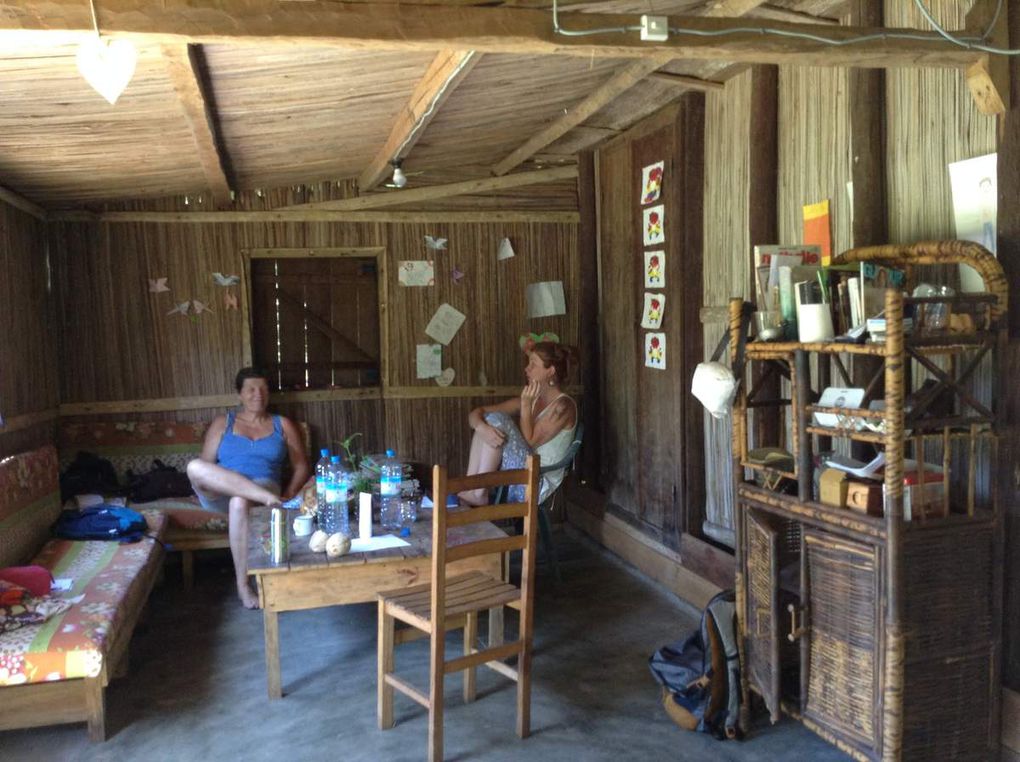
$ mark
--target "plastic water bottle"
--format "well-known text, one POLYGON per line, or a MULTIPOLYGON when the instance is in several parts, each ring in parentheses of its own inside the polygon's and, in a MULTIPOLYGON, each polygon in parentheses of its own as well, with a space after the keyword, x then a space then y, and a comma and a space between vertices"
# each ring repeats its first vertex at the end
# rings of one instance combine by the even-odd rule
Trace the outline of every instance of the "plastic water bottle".
POLYGON ((333 494, 334 500, 331 504, 331 510, 338 529, 334 530, 344 533, 350 538, 351 532, 349 517, 349 499, 353 482, 353 476, 339 457, 334 457, 331 465, 334 488, 333 494))
POLYGON ((336 508, 337 508, 339 483, 339 456, 332 456, 326 468, 325 479, 325 505, 320 507, 318 517, 320 529, 330 534, 341 531, 336 508))
POLYGON ((321 456, 315 467, 315 474, 316 496, 317 513, 321 514, 326 505, 326 491, 327 473, 330 466, 330 454, 328 449, 324 448, 319 451, 321 456))
POLYGON ((380 513, 380 523, 384 529, 397 530, 401 527, 400 514, 400 503, 402 472, 402 465, 397 461, 393 450, 388 449, 380 470, 380 496, 381 500, 380 513))

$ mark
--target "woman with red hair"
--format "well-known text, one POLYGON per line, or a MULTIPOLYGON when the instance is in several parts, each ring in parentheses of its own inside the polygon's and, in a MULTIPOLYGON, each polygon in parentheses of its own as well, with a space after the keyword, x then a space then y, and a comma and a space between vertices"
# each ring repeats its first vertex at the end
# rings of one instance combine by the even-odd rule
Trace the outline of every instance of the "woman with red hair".
MULTIPOLYGON (((523 346, 528 360, 524 370, 527 382, 519 396, 494 405, 481 406, 472 410, 467 420, 474 432, 469 457, 468 474, 523 468, 528 454, 536 453, 544 464, 556 463, 564 457, 573 439, 578 420, 577 404, 562 389, 576 360, 576 349, 559 343, 544 341, 536 343, 530 340, 523 346)), ((539 503, 559 486, 565 473, 561 470, 541 476, 539 503)), ((485 489, 459 493, 460 500, 471 505, 483 505, 489 503, 485 489)), ((512 502, 523 501, 524 485, 513 485, 507 498, 512 502)))

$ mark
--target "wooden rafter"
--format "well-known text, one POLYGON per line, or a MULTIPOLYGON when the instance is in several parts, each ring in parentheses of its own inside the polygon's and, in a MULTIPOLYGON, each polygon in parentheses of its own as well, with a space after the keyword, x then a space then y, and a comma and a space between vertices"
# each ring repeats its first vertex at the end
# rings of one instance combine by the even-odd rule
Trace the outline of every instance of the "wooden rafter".
POLYGON ((358 182, 359 190, 363 192, 375 187, 389 174, 391 161, 405 158, 437 113, 439 109, 477 63, 481 56, 473 51, 459 51, 445 50, 438 53, 413 91, 408 102, 396 118, 386 142, 359 177, 358 182))
MULTIPOLYGON (((755 20, 757 31, 728 33, 721 36, 673 35, 665 42, 642 42, 636 33, 600 33, 582 36, 556 35, 547 11, 527 9, 330 2, 326 0, 287 3, 280 0, 220 0, 201 4, 192 0, 103 0, 99 15, 104 36, 134 38, 145 44, 190 43, 339 46, 381 50, 432 50, 454 49, 523 54, 551 54, 587 57, 655 58, 667 53, 674 59, 825 66, 896 67, 962 67, 983 59, 981 53, 953 45, 934 33, 915 30, 873 29, 755 20), (776 32, 810 33, 840 41, 871 34, 907 33, 911 39, 875 39, 851 45, 830 46, 816 40, 778 36, 776 32)), ((49 43, 72 42, 93 28, 88 4, 78 0, 0 0, 0 46, 10 32, 49 43)), ((634 14, 561 13, 561 27, 575 31, 634 26, 634 14)), ((670 24, 697 32, 718 33, 747 25, 747 21, 717 18, 671 17, 670 24)))
POLYGON ((47 211, 43 208, 25 198, 19 194, 7 188, 0 186, 0 200, 38 219, 43 220, 47 220, 47 211))
POLYGON ((594 114, 656 69, 668 62, 669 58, 661 57, 645 60, 636 61, 625 66, 573 108, 534 135, 502 160, 493 166, 492 171, 494 175, 504 175, 562 136, 594 114))
POLYGON ((647 76, 648 79, 669 84, 680 86, 691 89, 707 91, 717 91, 725 89, 724 83, 702 79, 697 77, 674 74, 666 72, 654 71, 647 76))
POLYGON ((400 190, 347 199, 311 203, 282 207, 282 210, 315 210, 352 211, 381 208, 398 205, 429 202, 444 198, 469 194, 491 192, 526 186, 577 178, 577 166, 571 165, 561 167, 518 173, 504 177, 478 179, 419 188, 400 190))
POLYGON ((177 95, 187 122, 194 138, 197 152, 209 190, 217 207, 222 208, 229 206, 232 200, 231 189, 226 170, 229 165, 219 137, 217 118, 209 95, 204 85, 204 60, 198 45, 163 45, 162 52, 169 78, 177 95))
MULTIPOLYGON (((966 72, 966 81, 979 111, 987 115, 1005 114, 1010 105, 1010 87, 1009 58, 1000 55, 996 56, 984 55, 981 59, 968 66, 966 72)), ((1005 3, 1000 7, 992 0, 976 0, 966 17, 968 28, 985 30, 994 18, 995 24, 990 30, 986 44, 993 47, 1009 48, 1009 23, 1010 3, 1005 3)))
POLYGON ((764 0, 711 0, 701 9, 695 12, 695 15, 706 17, 722 18, 727 17, 737 17, 742 16, 764 4, 764 0))
POLYGON ((393 223, 533 223, 576 224, 580 218, 577 211, 490 210, 476 211, 401 211, 389 210, 343 211, 312 209, 292 209, 288 210, 201 212, 168 212, 146 211, 108 212, 71 211, 49 212, 48 219, 53 222, 78 222, 116 224, 121 223, 185 224, 262 223, 274 222, 393 223))

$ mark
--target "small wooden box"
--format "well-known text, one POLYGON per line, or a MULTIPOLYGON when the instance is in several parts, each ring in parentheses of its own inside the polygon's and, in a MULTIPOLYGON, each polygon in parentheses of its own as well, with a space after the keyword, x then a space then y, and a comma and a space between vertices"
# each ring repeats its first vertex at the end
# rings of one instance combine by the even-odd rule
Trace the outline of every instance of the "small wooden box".
POLYGON ((881 483, 848 482, 847 487, 846 508, 857 512, 879 517, 883 516, 883 508, 882 487, 881 483))
POLYGON ((821 503, 841 508, 846 507, 848 481, 846 472, 833 468, 827 468, 822 471, 819 484, 819 499, 821 503))

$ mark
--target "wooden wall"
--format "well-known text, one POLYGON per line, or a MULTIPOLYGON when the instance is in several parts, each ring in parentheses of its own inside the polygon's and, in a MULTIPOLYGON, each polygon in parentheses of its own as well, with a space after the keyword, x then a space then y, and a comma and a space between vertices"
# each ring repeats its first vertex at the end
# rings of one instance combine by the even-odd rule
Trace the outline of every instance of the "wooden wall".
POLYGON ((698 313, 701 301, 704 127, 704 95, 691 93, 599 152, 600 241, 603 386, 603 445, 602 480, 609 503, 669 547, 679 550, 683 533, 700 531, 704 505, 704 454, 700 407, 687 390, 690 376, 703 351, 698 313), (641 168, 658 160, 666 161, 661 201, 665 206, 665 246, 666 258, 666 303, 662 330, 666 333, 666 370, 644 368, 644 331, 640 326, 643 297, 643 250, 640 198, 641 168))
MULTIPOLYGON (((74 222, 55 227, 57 281, 61 298, 61 400, 63 404, 181 398, 181 407, 194 407, 196 397, 231 394, 234 374, 243 361, 244 327, 240 311, 226 310, 222 289, 214 285, 211 273, 241 274, 243 249, 280 247, 384 247, 388 277, 389 388, 361 393, 376 398, 286 401, 278 409, 311 424, 315 446, 328 446, 355 431, 363 431, 369 452, 394 446, 401 456, 421 462, 443 462, 463 469, 470 435, 465 416, 480 400, 478 387, 509 387, 516 392, 523 383, 523 360, 517 337, 525 331, 552 330, 570 344, 578 341, 579 274, 576 251, 576 224, 530 223, 266 223, 74 222), (430 342, 423 329, 441 302, 447 302, 467 315, 467 320, 444 353, 443 363, 457 372, 453 386, 442 390, 434 381, 415 379, 415 344, 430 342), (526 318, 525 287, 529 282, 563 280, 568 315, 534 320, 526 318), (397 284, 397 264, 401 259, 435 259, 436 287, 410 289, 397 284), (190 318, 166 315, 175 301, 197 299, 212 305, 214 312, 190 318), (511 239, 517 256, 497 263, 497 245, 504 236, 511 239), (173 294, 149 294, 148 278, 166 277, 173 294), (449 238, 447 251, 428 252, 424 235, 449 238), (450 276, 454 265, 466 274, 458 285, 450 276)), ((185 420, 207 420, 216 410, 206 407, 151 414, 185 420)))
POLYGON ((58 379, 55 344, 54 298, 50 290, 47 240, 45 224, 26 212, 0 201, 0 353, 0 410, 6 425, 0 428, 0 458, 51 441, 53 437, 58 399, 58 379))

